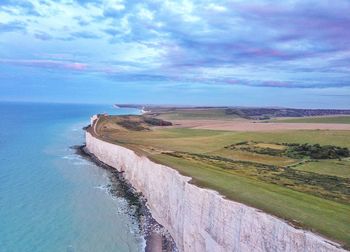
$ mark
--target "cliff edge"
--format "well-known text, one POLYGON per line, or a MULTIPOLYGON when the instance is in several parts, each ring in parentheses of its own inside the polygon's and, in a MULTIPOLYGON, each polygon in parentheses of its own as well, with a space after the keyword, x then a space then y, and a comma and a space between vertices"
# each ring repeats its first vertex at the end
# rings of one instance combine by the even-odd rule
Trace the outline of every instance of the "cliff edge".
POLYGON ((154 218, 167 229, 174 239, 180 251, 291 251, 338 251, 345 251, 336 244, 308 231, 297 229, 280 219, 243 204, 225 199, 215 191, 200 188, 190 183, 191 178, 183 176, 173 169, 153 162, 144 156, 139 156, 129 149, 103 141, 86 132, 86 148, 101 161, 123 173, 125 178, 132 184, 135 189, 143 193, 154 218))

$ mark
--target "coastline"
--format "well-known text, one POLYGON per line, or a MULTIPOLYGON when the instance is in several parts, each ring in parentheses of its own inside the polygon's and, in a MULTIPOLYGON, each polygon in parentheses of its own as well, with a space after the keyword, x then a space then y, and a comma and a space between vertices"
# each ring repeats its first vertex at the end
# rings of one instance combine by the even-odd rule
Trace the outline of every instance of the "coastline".
POLYGON ((178 251, 175 243, 169 232, 159 223, 154 219, 150 210, 147 204, 147 199, 139 192, 124 178, 123 173, 106 164, 100 160, 86 148, 86 145, 72 146, 72 148, 76 150, 76 154, 94 163, 100 168, 107 170, 109 172, 112 185, 117 184, 114 182, 118 181, 119 187, 110 189, 110 194, 115 195, 121 192, 126 200, 131 207, 135 207, 136 209, 134 217, 138 220, 141 232, 145 239, 144 250, 146 252, 174 252, 178 251))
POLYGON ((281 219, 240 203, 226 199, 214 191, 197 187, 189 182, 191 178, 182 176, 175 170, 169 167, 155 163, 145 157, 138 156, 131 150, 121 146, 109 143, 97 138, 86 132, 87 147, 99 159, 125 174, 125 178, 147 197, 148 203, 153 215, 159 223, 166 227, 173 237, 180 251, 312 251, 345 251, 340 245, 326 238, 307 230, 298 229, 281 219), (217 221, 224 218, 225 222, 217 221))

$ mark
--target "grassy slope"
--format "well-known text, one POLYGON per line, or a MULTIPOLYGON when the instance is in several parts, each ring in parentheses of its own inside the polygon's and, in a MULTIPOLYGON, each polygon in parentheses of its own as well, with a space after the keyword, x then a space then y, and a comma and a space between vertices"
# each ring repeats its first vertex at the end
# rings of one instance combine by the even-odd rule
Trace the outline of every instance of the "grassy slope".
POLYGON ((169 112, 161 114, 160 117, 167 120, 173 120, 200 119, 207 119, 205 120, 214 119, 233 119, 238 117, 239 116, 232 115, 228 115, 225 113, 225 109, 216 109, 194 110, 188 109, 186 110, 178 110, 173 112, 169 112))
POLYGON ((271 156, 248 152, 240 151, 234 151, 223 148, 216 151, 211 152, 210 154, 220 156, 226 157, 235 160, 250 161, 260 163, 271 165, 284 166, 295 164, 297 161, 290 158, 282 157, 271 156))
MULTIPOLYGON (((270 142, 281 143, 287 142, 290 143, 307 143, 314 144, 318 143, 322 145, 333 144, 339 146, 350 148, 350 131, 324 131, 316 130, 312 131, 308 130, 302 131, 270 132, 239 132, 221 131, 183 128, 174 128, 172 129, 161 129, 150 132, 136 132, 132 134, 128 134, 127 139, 134 141, 139 141, 151 145, 162 146, 171 150, 179 150, 197 153, 215 151, 227 145, 244 141, 270 142)), ((125 138, 118 134, 117 133, 116 138, 125 138)))
POLYGON ((273 122, 295 123, 325 123, 344 124, 350 124, 350 116, 335 116, 333 117, 308 117, 304 118, 288 119, 273 120, 273 122))
POLYGON ((189 162, 186 160, 160 155, 155 155, 151 157, 154 161, 167 165, 176 169, 183 174, 193 178, 193 183, 202 187, 214 189, 224 195, 229 199, 244 203, 262 210, 287 220, 295 222, 299 225, 327 236, 339 241, 344 241, 349 247, 350 243, 350 206, 338 203, 288 189, 279 186, 241 177, 221 169, 200 163, 189 162))
POLYGON ((296 169, 304 171, 315 172, 321 174, 331 175, 336 176, 347 178, 350 178, 350 160, 325 160, 321 162, 308 162, 295 168, 296 169))
MULTIPOLYGON (((112 142, 124 145, 149 156, 152 160, 167 165, 176 169, 181 173, 192 177, 195 184, 216 190, 230 199, 235 200, 260 209, 272 214, 291 221, 295 221, 304 227, 320 233, 336 240, 341 241, 350 247, 350 205, 336 202, 296 191, 280 186, 260 181, 256 179, 240 176, 239 174, 200 162, 186 160, 162 154, 154 150, 172 150, 196 153, 212 153, 227 156, 223 151, 224 146, 238 142, 251 140, 264 142, 317 143, 322 145, 329 144, 350 147, 350 132, 344 131, 298 131, 276 132, 231 132, 207 130, 179 129, 160 129, 148 132, 121 132, 105 131, 102 137, 112 142)), ((350 173, 350 169, 340 171, 347 177, 350 173)), ((292 162, 288 160, 277 160, 279 162, 292 162)), ((271 160, 264 160, 265 163, 277 161, 271 160)), ((257 160, 265 158, 258 155, 257 160)), ((101 124, 99 129, 104 129, 101 124)), ((320 168, 320 173, 325 172, 320 168)))

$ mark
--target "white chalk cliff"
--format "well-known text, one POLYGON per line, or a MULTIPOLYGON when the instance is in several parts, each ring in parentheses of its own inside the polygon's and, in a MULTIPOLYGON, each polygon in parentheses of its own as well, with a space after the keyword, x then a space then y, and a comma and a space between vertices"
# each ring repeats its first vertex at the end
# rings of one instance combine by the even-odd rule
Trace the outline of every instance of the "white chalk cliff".
POLYGON ((139 156, 129 149, 100 140, 86 132, 86 148, 101 161, 106 164, 124 172, 124 177, 131 183, 133 187, 144 195, 147 199, 148 205, 154 218, 170 232, 180 251, 202 252, 207 251, 213 252, 228 251, 255 251, 287 251, 291 252, 300 251, 316 251, 320 252, 327 251, 344 251, 335 244, 311 232, 297 229, 280 219, 243 204, 225 199, 215 191, 200 188, 188 182, 191 178, 183 176, 173 169, 153 162, 144 156, 139 156))

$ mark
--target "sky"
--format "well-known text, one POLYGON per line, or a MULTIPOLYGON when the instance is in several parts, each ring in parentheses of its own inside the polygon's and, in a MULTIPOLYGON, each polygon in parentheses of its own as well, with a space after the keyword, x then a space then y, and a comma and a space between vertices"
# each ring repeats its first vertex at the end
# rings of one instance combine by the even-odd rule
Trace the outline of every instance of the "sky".
POLYGON ((327 1, 323 0, 287 0, 281 1, 257 0, 179 0, 175 1, 163 0, 133 1, 113 0, 0 0, 0 100, 9 101, 65 102, 84 103, 136 103, 159 104, 253 106, 274 106, 316 108, 350 108, 350 0, 327 1))

